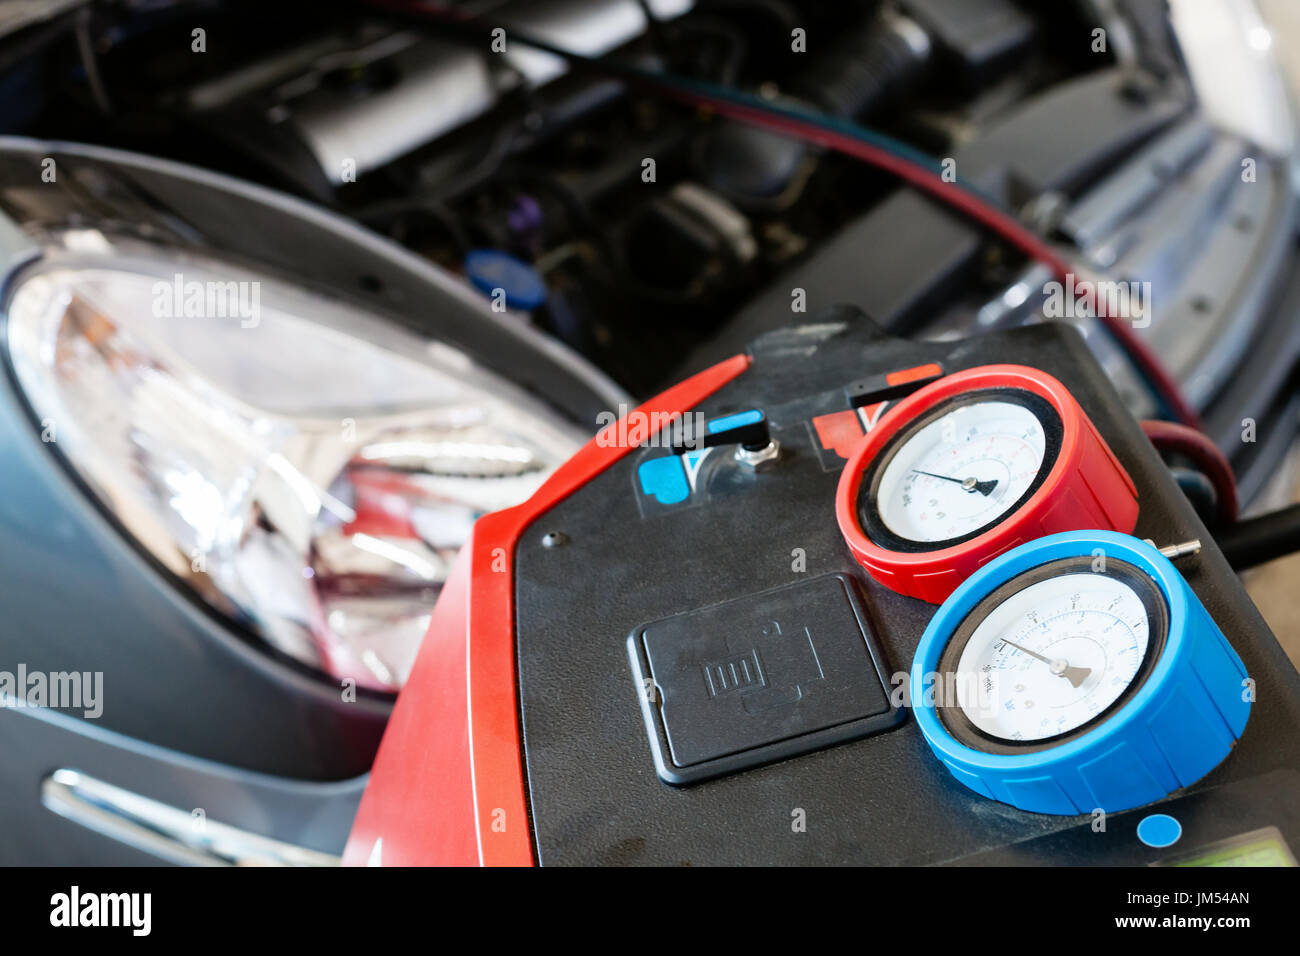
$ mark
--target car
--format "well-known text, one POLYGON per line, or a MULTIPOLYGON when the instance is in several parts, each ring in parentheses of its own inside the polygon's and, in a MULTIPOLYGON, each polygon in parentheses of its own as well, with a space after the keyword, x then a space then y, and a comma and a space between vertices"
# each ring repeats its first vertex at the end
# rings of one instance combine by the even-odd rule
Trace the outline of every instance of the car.
POLYGON ((1300 425, 1296 121, 1271 24, 1253 4, 1220 0, 788 2, 784 0, 555 0, 465 5, 64 1, 0 6, 0 298, 6 371, 0 378, 1 669, 13 679, 1 712, 0 863, 340 863, 384 733, 475 521, 530 500, 609 422, 758 342, 851 303, 884 335, 927 345, 947 363, 973 335, 1033 335, 1040 324, 1070 324, 1116 400, 1133 418, 1195 421, 1201 440, 1151 426, 1177 487, 1239 568, 1261 559, 1257 548, 1230 549, 1237 508, 1262 500, 1300 425))

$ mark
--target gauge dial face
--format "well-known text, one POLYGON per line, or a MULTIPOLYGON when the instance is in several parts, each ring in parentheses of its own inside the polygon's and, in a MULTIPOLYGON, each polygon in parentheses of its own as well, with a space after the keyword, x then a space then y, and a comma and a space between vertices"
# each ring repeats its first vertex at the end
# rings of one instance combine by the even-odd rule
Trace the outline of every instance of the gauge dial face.
POLYGON ((874 507, 887 530, 905 541, 929 543, 964 538, 993 523, 1015 507, 1036 480, 1044 466, 1048 443, 1043 423, 1033 408, 1017 402, 992 398, 956 405, 908 435, 890 458, 879 478, 874 507))
POLYGON ((1103 714, 1133 687, 1143 668, 1155 628, 1149 608, 1133 584, 1119 577, 1087 570, 1045 577, 1013 593, 992 607, 971 631, 952 674, 956 703, 962 716, 984 735, 1003 742, 1035 742, 1075 732, 1103 714))

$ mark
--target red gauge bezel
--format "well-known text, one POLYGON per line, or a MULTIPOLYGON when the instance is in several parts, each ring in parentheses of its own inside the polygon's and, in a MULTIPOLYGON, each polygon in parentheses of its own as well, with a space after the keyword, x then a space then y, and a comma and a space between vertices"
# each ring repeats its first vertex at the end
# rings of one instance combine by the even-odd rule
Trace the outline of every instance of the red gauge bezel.
POLYGON ((875 580, 895 591, 934 603, 941 603, 960 583, 997 555, 1035 538, 1063 531, 1097 529, 1130 533, 1136 524, 1138 509, 1136 486, 1077 401, 1060 381, 1040 370, 1015 364, 974 367, 945 377, 922 388, 890 407, 854 451, 843 469, 836 493, 836 515, 842 533, 853 555, 875 580), (895 435, 943 401, 977 391, 1008 388, 1024 390, 1047 401, 1060 417, 1061 445, 1051 469, 1036 491, 1019 507, 983 534, 949 547, 925 551, 895 551, 873 542, 864 529, 858 514, 858 500, 864 476, 895 435))

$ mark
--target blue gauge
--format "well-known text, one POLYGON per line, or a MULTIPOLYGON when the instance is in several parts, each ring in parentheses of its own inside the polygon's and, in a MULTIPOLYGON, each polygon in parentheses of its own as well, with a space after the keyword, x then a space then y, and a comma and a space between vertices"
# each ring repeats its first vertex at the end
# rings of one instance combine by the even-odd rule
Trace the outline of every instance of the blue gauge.
POLYGON ((958 781, 986 797, 1034 812, 1071 815, 1101 810, 1115 812, 1150 803, 1201 778, 1226 757, 1248 723, 1251 696, 1245 666, 1179 572, 1155 547, 1128 535, 1083 530, 1044 537, 1006 552, 965 581, 941 606, 922 637, 911 671, 911 694, 918 722, 930 747, 958 781))

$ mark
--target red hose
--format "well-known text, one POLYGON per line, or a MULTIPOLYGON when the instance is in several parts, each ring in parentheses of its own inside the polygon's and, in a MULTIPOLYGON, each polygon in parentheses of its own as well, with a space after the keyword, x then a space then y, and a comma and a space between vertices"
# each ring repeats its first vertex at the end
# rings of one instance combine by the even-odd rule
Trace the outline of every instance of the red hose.
POLYGON ((1139 423, 1156 450, 1179 454, 1189 458, 1211 483, 1215 490, 1220 521, 1225 527, 1235 522, 1239 507, 1234 476, 1228 459, 1204 433, 1177 423, 1150 420, 1139 423))
MULTIPOLYGON (((693 105, 705 106, 723 116, 835 150, 887 171, 956 209, 1049 268, 1056 280, 1068 286, 1072 267, 1045 242, 1016 219, 974 194, 943 179, 931 171, 907 159, 848 135, 782 114, 772 113, 704 94, 669 88, 668 95, 693 105)), ((1202 429, 1199 414, 1184 397, 1178 384, 1166 371, 1159 359, 1122 319, 1108 314, 1094 289, 1085 301, 1178 420, 1191 428, 1202 429)))

